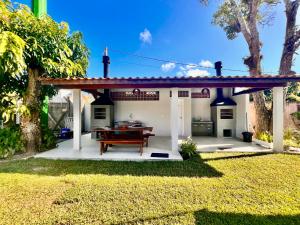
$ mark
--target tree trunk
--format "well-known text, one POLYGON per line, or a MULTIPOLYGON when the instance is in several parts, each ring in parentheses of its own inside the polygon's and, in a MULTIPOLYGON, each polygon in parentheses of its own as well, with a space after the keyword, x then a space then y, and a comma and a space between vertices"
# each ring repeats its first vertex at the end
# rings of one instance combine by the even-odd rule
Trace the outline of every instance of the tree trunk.
POLYGON ((290 69, 292 69, 293 61, 294 54, 297 49, 296 48, 297 41, 299 40, 299 37, 297 37, 297 32, 296 19, 300 1, 285 1, 286 15, 286 27, 284 44, 282 53, 281 58, 279 72, 280 75, 289 75, 294 74, 296 73, 290 69))
MULTIPOLYGON (((250 56, 244 59, 244 64, 248 66, 249 70, 251 76, 257 76, 262 74, 261 71, 261 44, 259 34, 256 25, 255 17, 251 16, 248 20, 248 24, 250 33, 251 33, 250 37, 246 38, 249 48, 250 56)), ((267 131, 271 131, 272 117, 272 112, 267 108, 264 94, 261 90, 261 92, 252 93, 253 97, 254 107, 257 120, 255 130, 256 134, 267 131)))
POLYGON ((271 110, 267 108, 263 92, 256 92, 258 93, 253 93, 253 97, 254 105, 256 116, 256 122, 255 133, 257 134, 266 131, 271 131, 272 129, 272 112, 271 110))
MULTIPOLYGON (((261 91, 252 94, 253 98, 254 105, 256 117, 257 119, 255 129, 255 134, 259 134, 259 133, 272 130, 271 123, 272 125, 272 114, 271 110, 267 108, 264 93, 261 91)), ((261 49, 258 32, 254 35, 252 35, 252 40, 249 44, 249 49, 250 55, 248 58, 244 59, 244 64, 248 66, 250 73, 251 76, 254 76, 261 75, 261 49)))
POLYGON ((41 137, 40 114, 40 108, 41 104, 40 100, 41 90, 41 85, 38 79, 39 75, 39 69, 28 69, 28 84, 26 92, 23 97, 23 104, 28 108, 30 113, 22 116, 21 121, 21 131, 25 142, 25 146, 26 152, 36 152, 40 150, 41 144, 41 137))
MULTIPOLYGON (((244 37, 248 45, 250 56, 244 59, 244 64, 248 66, 249 70, 251 76, 261 75, 261 44, 259 34, 257 27, 257 17, 262 1, 259 0, 243 1, 247 6, 249 11, 248 11, 246 16, 240 5, 242 1, 232 0, 228 0, 237 18, 240 30, 244 37)), ((293 56, 298 47, 300 47, 300 32, 295 25, 296 21, 297 12, 300 2, 300 0, 284 0, 286 11, 287 24, 286 27, 286 33, 284 47, 280 64, 280 74, 287 75, 294 74, 291 70, 293 60, 293 56)), ((259 133, 265 131, 272 131, 272 106, 270 110, 266 104, 263 92, 253 94, 255 110, 257 121, 257 125, 254 132, 259 133)))
MULTIPOLYGON (((292 71, 293 61, 294 55, 298 47, 297 43, 298 44, 300 37, 298 34, 300 31, 297 31, 296 19, 300 1, 299 0, 295 1, 286 0, 285 3, 286 24, 285 37, 282 53, 280 62, 279 73, 281 75, 292 75, 296 73, 292 71)), ((284 99, 287 99, 287 88, 284 88, 284 99)), ((286 101, 284 101, 284 104, 286 104, 286 101)))
MULTIPOLYGON (((238 6, 238 2, 234 0, 230 1, 234 11, 236 12, 237 19, 239 23, 241 31, 248 45, 250 56, 244 59, 244 64, 248 66, 249 70, 251 76, 256 76, 261 75, 261 44, 259 34, 257 27, 257 16, 259 9, 260 1, 258 0, 247 1, 249 9, 248 15, 245 18, 242 11, 238 6)), ((265 98, 263 92, 256 92, 258 93, 253 93, 253 97, 257 121, 255 129, 255 134, 260 133, 264 131, 270 131, 271 121, 272 116, 266 105, 265 98)))

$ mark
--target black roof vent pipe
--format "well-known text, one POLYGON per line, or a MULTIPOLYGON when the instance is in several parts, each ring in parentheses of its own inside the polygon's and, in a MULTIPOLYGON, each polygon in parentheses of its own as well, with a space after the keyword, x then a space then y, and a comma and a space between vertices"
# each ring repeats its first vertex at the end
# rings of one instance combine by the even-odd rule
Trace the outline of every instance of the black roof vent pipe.
MULTIPOLYGON (((101 93, 99 97, 93 102, 92 101, 91 105, 114 105, 114 104, 110 97, 110 90, 108 89, 104 89, 104 93, 101 93)), ((108 78, 109 68, 110 61, 110 57, 108 55, 108 48, 106 47, 104 51, 103 58, 103 78, 108 78)))
POLYGON ((103 61, 102 61, 104 66, 103 69, 104 69, 103 73, 103 77, 106 78, 108 77, 109 71, 110 57, 108 55, 108 48, 106 47, 104 51, 103 57, 103 61))
MULTIPOLYGON (((225 97, 224 97, 223 93, 223 89, 221 88, 217 88, 217 96, 215 100, 211 103, 211 106, 235 106, 236 104, 236 102, 229 98, 225 97)), ((221 77, 222 75, 222 70, 221 72, 222 66, 222 62, 220 61, 216 62, 215 61, 215 65, 216 75, 217 77, 221 77)))
MULTIPOLYGON (((218 77, 221 77, 222 75, 222 70, 221 72, 222 68, 222 63, 221 61, 218 61, 216 62, 215 63, 216 76, 218 77)), ((217 98, 222 99, 223 97, 223 89, 221 88, 217 88, 217 98)))

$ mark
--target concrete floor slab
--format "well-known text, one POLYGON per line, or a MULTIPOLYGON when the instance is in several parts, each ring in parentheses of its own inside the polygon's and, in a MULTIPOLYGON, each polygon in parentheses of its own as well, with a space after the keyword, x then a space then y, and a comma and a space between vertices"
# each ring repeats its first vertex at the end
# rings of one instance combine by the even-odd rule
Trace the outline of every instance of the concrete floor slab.
POLYGON ((254 153, 263 152, 272 152, 272 149, 269 149, 256 144, 255 142, 250 143, 242 142, 241 140, 232 138, 227 138, 205 137, 193 137, 193 141, 198 144, 197 145, 197 151, 200 152, 256 152, 254 153))
POLYGON ((72 140, 68 140, 60 143, 57 148, 35 155, 35 158, 59 159, 70 160, 104 160, 127 161, 134 161, 157 160, 182 160, 180 153, 173 153, 171 150, 171 143, 170 138, 166 137, 155 137, 149 141, 149 147, 144 147, 144 152, 142 156, 140 156, 139 147, 135 146, 131 146, 125 145, 109 147, 107 152, 100 156, 100 147, 99 142, 91 138, 91 134, 82 135, 82 147, 80 151, 73 150, 73 144, 72 140), (151 153, 169 153, 169 158, 161 158, 151 157, 151 153))
MULTIPOLYGON (((57 159, 70 160, 105 160, 128 161, 164 160, 182 160, 180 153, 173 153, 171 150, 171 142, 170 137, 151 137, 149 140, 149 147, 145 147, 143 155, 140 156, 138 146, 128 146, 126 145, 109 147, 107 152, 100 156, 100 151, 99 142, 91 138, 90 134, 86 134, 82 136, 82 147, 80 151, 73 150, 73 144, 72 140, 67 140, 58 144, 57 148, 38 154, 33 157, 38 158, 57 159), (152 153, 169 153, 169 158, 159 158, 151 157, 152 153)), ((193 137, 193 141, 197 144, 197 148, 198 152, 270 152, 273 150, 259 146, 254 143, 246 143, 236 139, 228 138, 202 137, 193 137)), ((182 140, 179 140, 179 144, 183 141, 182 140)))

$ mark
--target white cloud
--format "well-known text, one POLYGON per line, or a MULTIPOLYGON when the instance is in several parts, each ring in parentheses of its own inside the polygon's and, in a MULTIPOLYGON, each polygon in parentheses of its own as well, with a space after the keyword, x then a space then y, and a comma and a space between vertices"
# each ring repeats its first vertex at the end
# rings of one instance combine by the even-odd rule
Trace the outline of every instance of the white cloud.
POLYGON ((300 12, 297 13, 296 24, 299 25, 300 25, 300 12))
POLYGON ((201 62, 199 64, 200 66, 205 67, 213 67, 212 61, 211 63, 209 60, 201 60, 201 62))
POLYGON ((181 71, 179 71, 175 74, 178 76, 184 76, 185 74, 181 71))
POLYGON ((141 31, 139 38, 140 36, 140 39, 143 43, 150 44, 152 43, 152 36, 150 32, 146 27, 142 33, 141 31))
POLYGON ((176 66, 176 64, 171 62, 164 64, 161 65, 161 68, 163 72, 167 72, 173 70, 176 66))
POLYGON ((187 67, 186 68, 187 70, 192 69, 197 67, 197 65, 195 64, 189 64, 185 66, 187 67))
POLYGON ((179 69, 182 70, 186 70, 186 68, 182 66, 180 66, 179 69))
POLYGON ((206 70, 202 70, 197 68, 197 64, 191 64, 193 63, 189 64, 185 66, 181 66, 179 67, 180 71, 177 72, 177 76, 189 76, 193 77, 202 76, 207 76, 211 74, 206 70))
POLYGON ((203 76, 207 76, 211 74, 209 72, 205 70, 195 69, 191 69, 189 70, 188 70, 184 73, 188 76, 192 77, 203 76))

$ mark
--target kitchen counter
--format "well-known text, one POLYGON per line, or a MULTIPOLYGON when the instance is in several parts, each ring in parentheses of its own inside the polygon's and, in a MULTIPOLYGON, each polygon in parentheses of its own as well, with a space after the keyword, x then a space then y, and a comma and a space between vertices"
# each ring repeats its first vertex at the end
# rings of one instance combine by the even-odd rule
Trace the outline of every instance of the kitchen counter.
POLYGON ((213 122, 211 121, 192 121, 192 136, 213 136, 213 122))

